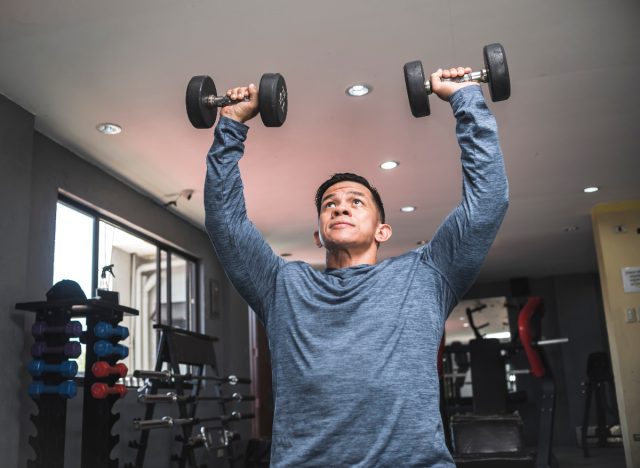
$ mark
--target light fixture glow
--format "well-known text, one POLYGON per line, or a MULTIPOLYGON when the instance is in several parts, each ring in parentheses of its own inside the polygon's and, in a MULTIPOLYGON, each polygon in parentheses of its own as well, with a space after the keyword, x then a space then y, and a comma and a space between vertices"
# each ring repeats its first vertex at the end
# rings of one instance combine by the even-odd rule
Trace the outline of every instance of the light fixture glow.
POLYGON ((106 123, 101 123, 96 126, 96 129, 100 132, 107 135, 114 135, 118 134, 122 131, 122 127, 116 124, 112 123, 104 122, 106 123))
POLYGON ((395 168, 399 166, 399 163, 395 161, 386 161, 379 165, 379 167, 382 169, 386 170, 390 170, 395 168))
POLYGON ((402 207, 401 210, 403 212, 408 213, 412 212, 416 210, 416 207, 414 206, 404 206, 406 207, 402 207))
POLYGON ((583 189, 584 193, 593 193, 598 191, 599 189, 599 187, 595 186, 590 186, 592 187, 587 187, 583 189))
POLYGON ((424 240, 420 240, 415 243, 420 246, 423 245, 427 244, 430 241, 422 239, 424 240))
POLYGON ((365 95, 369 93, 373 90, 372 86, 364 83, 360 83, 358 84, 354 84, 347 88, 346 94, 353 97, 360 97, 365 95))
POLYGON ((504 332, 501 332, 489 333, 484 337, 486 338, 505 339, 510 339, 512 334, 508 331, 504 332))

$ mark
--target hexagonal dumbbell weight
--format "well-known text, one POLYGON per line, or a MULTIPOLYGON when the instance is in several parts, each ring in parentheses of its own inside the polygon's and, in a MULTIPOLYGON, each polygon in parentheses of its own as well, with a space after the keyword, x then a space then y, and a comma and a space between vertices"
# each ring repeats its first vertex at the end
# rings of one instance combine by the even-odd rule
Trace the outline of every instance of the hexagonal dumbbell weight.
POLYGON ((94 383, 91 387, 91 395, 96 399, 104 399, 111 395, 116 395, 120 398, 122 398, 126 395, 127 391, 126 386, 121 384, 117 384, 110 386, 104 383, 94 383))
POLYGON ((36 381, 29 385, 28 392, 32 398, 37 398, 43 395, 58 395, 67 398, 71 398, 75 397, 77 390, 76 383, 73 381, 66 381, 58 385, 46 385, 42 382, 36 381))
MULTIPOLYGON (((500 43, 486 45, 483 50, 485 68, 452 80, 444 79, 442 81, 473 81, 481 83, 488 83, 491 97, 494 102, 505 100, 510 97, 510 80, 505 51, 500 43)), ((419 60, 404 64, 404 70, 405 82, 412 115, 416 117, 422 117, 430 114, 429 96, 432 92, 430 80, 426 80, 422 64, 419 60)))
POLYGON ((94 327, 94 335, 99 338, 104 339, 114 337, 120 340, 126 339, 129 335, 129 331, 127 327, 121 326, 113 326, 106 322, 100 322, 97 323, 94 327))
MULTIPOLYGON (((204 75, 192 77, 187 87, 186 98, 187 114, 192 125, 197 129, 211 128, 215 122, 218 108, 238 103, 227 96, 217 96, 215 84, 211 77, 204 75)), ((283 76, 277 73, 264 73, 261 78, 259 86, 259 112, 265 127, 280 127, 286 119, 288 106, 288 98, 286 84, 283 76)))
POLYGON ((95 377, 99 378, 103 378, 107 377, 111 375, 117 375, 123 378, 127 376, 128 370, 126 365, 122 363, 119 363, 114 366, 110 366, 107 362, 101 361, 97 361, 92 366, 92 372, 95 377))
POLYGON ((121 345, 115 345, 105 340, 100 340, 95 343, 93 347, 94 351, 98 357, 102 357, 110 355, 118 355, 121 359, 127 357, 129 353, 128 347, 121 345))
POLYGON ((81 344, 75 341, 69 342, 61 346, 50 346, 43 342, 37 341, 32 346, 31 353, 33 357, 41 357, 45 355, 59 354, 68 357, 77 358, 81 353, 81 344))
POLYGON ((60 374, 61 376, 70 378, 75 376, 78 371, 78 366, 76 361, 67 361, 57 364, 48 364, 41 360, 32 360, 28 366, 28 372, 35 377, 39 377, 45 373, 49 373, 60 374))
POLYGON ((32 335, 36 338, 42 338, 46 335, 53 334, 63 334, 70 337, 79 337, 82 332, 82 324, 78 321, 71 321, 61 326, 52 326, 43 321, 37 321, 32 326, 32 335))

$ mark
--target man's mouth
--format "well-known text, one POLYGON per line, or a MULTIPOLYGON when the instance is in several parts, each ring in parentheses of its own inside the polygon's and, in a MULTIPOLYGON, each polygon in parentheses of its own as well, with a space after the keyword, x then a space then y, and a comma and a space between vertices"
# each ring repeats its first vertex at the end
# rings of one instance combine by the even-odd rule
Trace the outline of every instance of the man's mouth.
POLYGON ((331 229, 338 228, 353 227, 353 224, 344 221, 341 221, 333 223, 330 226, 331 229))

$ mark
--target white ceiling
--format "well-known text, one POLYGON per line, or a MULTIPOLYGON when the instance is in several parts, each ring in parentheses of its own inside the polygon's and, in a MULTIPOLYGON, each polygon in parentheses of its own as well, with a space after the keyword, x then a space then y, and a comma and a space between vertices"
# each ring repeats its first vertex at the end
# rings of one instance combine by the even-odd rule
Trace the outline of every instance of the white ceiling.
POLYGON ((184 93, 192 75, 211 74, 219 91, 258 80, 263 72, 280 72, 286 77, 290 101, 288 118, 283 128, 264 128, 258 118, 252 122, 245 157, 241 164, 249 214, 276 252, 319 265, 324 255, 311 241, 316 220, 313 197, 316 187, 334 172, 349 171, 365 175, 380 189, 395 236, 381 250, 382 258, 415 248, 418 240, 430 238, 442 219, 460 200, 461 178, 453 119, 447 103, 431 100, 432 116, 418 120, 410 115, 401 66, 409 60, 422 60, 426 71, 452 65, 482 66, 482 46, 497 41, 505 47, 511 72, 512 96, 507 102, 489 103, 497 118, 510 181, 511 208, 480 276, 484 280, 590 271, 597 270, 589 212, 596 203, 640 199, 639 95, 636 81, 640 73, 640 2, 633 0, 523 0, 303 1, 121 0, 94 2, 71 0, 2 0, 0 19, 0 92, 36 115, 36 129, 162 203, 187 187, 197 190, 190 201, 179 199, 177 212, 202 226, 204 162, 213 132, 191 128, 184 111, 184 93), (348 98, 343 90, 353 82, 370 82, 375 92, 361 99, 348 98), (95 131, 96 123, 117 122, 125 131, 111 138, 95 131), (398 170, 382 172, 377 165, 390 158, 401 162, 398 170), (583 194, 582 188, 593 184, 602 188, 595 194, 583 194), (417 205, 417 211, 406 215, 398 210, 403 205, 417 205), (577 232, 562 232, 567 226, 578 226, 577 232))

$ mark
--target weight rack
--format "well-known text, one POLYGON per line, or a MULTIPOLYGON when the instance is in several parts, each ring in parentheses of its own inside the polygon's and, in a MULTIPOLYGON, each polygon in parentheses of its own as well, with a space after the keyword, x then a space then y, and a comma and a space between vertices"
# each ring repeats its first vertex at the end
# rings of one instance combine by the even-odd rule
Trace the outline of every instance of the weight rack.
MULTIPOLYGON (((118 379, 118 375, 97 380, 90 369, 98 359, 92 347, 97 340, 92 329, 100 320, 114 326, 122 321, 124 314, 139 315, 139 311, 99 298, 92 299, 73 299, 20 303, 16 304, 15 309, 36 312, 36 320, 45 322, 50 327, 64 326, 74 318, 86 318, 87 329, 82 335, 80 340, 86 344, 86 358, 83 378, 76 377, 75 382, 83 388, 81 463, 81 468, 118 468, 118 459, 110 460, 110 453, 119 440, 119 436, 113 436, 111 432, 114 424, 119 418, 119 413, 112 413, 113 406, 119 396, 111 395, 104 399, 94 399, 91 394, 91 385, 98 380, 113 385, 118 379)), ((64 455, 66 432, 67 399, 55 394, 44 394, 34 399, 38 409, 38 414, 30 416, 38 434, 28 439, 36 454, 36 458, 27 462, 27 468, 64 468, 64 455)), ((63 346, 69 338, 62 334, 54 334, 46 338, 46 345, 51 346, 63 346)), ((57 374, 44 374, 41 380, 47 385, 57 385, 66 379, 62 376, 57 374)), ((50 355, 43 358, 47 364, 57 364, 62 360, 60 355, 50 355)), ((113 366, 119 358, 114 355, 100 358, 113 366)))

